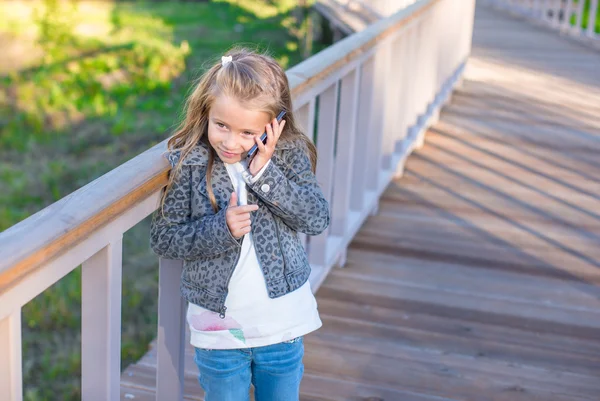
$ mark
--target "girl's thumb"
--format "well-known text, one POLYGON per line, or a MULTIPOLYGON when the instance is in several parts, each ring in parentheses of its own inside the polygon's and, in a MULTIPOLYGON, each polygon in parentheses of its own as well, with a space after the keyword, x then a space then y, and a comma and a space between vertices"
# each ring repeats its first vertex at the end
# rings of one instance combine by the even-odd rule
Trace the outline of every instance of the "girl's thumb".
POLYGON ((235 191, 231 193, 230 202, 230 206, 237 206, 237 195, 235 191))

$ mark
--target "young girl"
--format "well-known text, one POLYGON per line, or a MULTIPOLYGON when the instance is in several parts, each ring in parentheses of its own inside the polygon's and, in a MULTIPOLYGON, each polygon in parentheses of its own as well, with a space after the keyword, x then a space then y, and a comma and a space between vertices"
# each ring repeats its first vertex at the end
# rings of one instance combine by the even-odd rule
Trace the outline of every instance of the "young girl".
POLYGON ((181 294, 188 302, 187 319, 206 401, 248 401, 250 384, 254 384, 256 401, 286 401, 299 399, 299 387, 303 372, 303 336, 319 328, 321 323, 309 281, 310 266, 297 232, 316 235, 324 231, 329 223, 329 207, 315 179, 316 148, 296 125, 287 78, 284 71, 272 58, 243 49, 232 51, 203 75, 186 104, 186 117, 178 131, 168 141, 168 159, 172 167, 168 184, 151 224, 151 247, 160 257, 185 260, 181 281, 181 294), (275 118, 283 109, 287 114, 279 124, 275 118), (259 150, 249 159, 247 154, 254 144, 259 150), (268 134, 265 145, 259 138, 264 131, 268 134))

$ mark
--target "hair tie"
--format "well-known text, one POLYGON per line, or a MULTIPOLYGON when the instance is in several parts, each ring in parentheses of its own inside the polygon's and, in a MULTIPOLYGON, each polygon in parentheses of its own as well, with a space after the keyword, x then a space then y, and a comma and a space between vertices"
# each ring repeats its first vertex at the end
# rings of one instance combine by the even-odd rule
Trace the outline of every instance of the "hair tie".
POLYGON ((226 66, 229 62, 232 62, 232 56, 222 56, 221 61, 222 59, 222 66, 226 66))

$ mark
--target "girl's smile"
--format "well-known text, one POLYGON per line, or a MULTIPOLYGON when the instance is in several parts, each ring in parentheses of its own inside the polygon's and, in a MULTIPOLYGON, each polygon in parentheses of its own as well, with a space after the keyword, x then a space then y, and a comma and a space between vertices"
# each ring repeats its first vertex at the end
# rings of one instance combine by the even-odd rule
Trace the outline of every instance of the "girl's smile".
POLYGON ((270 116, 267 112, 252 110, 245 107, 235 99, 227 96, 222 95, 216 98, 209 111, 208 139, 210 144, 223 162, 231 164, 240 161, 255 143, 255 136, 259 136, 265 131, 265 127, 270 121, 270 116))

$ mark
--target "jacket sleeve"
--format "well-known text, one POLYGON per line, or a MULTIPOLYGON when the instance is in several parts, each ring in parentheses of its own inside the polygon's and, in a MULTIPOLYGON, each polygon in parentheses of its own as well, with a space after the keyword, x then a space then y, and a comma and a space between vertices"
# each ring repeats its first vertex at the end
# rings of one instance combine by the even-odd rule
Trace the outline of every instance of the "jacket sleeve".
POLYGON ((304 146, 300 145, 286 151, 287 155, 283 159, 287 167, 287 176, 276 163, 271 162, 257 181, 249 184, 251 189, 269 208, 271 212, 281 218, 288 226, 296 231, 312 235, 317 235, 323 232, 328 226, 330 221, 329 206, 318 184, 315 176, 312 172, 310 160, 304 146))
MULTIPOLYGON (((180 259, 189 260, 201 257, 209 257, 229 250, 239 246, 239 242, 233 237, 226 223, 225 215, 226 209, 223 209, 216 214, 207 215, 195 220, 191 220, 191 203, 192 199, 191 166, 183 165, 165 199, 163 213, 160 207, 154 212, 150 229, 150 245, 153 252, 159 256, 170 259, 180 259)), ((170 159, 171 165, 174 166, 176 160, 170 159)))

